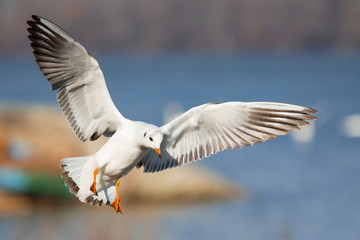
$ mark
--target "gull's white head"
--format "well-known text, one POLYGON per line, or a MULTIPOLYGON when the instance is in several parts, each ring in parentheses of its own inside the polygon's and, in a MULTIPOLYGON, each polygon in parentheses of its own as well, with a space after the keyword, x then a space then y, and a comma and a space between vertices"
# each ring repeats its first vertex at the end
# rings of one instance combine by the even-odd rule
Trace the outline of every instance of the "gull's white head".
POLYGON ((143 133, 144 146, 151 149, 154 149, 161 159, 161 153, 160 146, 162 142, 163 138, 163 134, 160 128, 156 126, 152 125, 149 124, 148 126, 143 133))

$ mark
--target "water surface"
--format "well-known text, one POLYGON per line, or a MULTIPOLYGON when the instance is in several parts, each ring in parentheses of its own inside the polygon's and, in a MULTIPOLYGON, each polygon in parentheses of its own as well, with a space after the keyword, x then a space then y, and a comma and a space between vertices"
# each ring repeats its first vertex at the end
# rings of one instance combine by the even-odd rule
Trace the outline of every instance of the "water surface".
MULTIPOLYGON (((110 239, 116 239, 110 226, 117 226, 116 233, 121 234, 121 229, 127 229, 123 239, 254 239, 278 239, 317 240, 358 239, 360 233, 360 138, 350 138, 342 133, 342 121, 352 114, 360 114, 360 55, 316 54, 257 54, 247 53, 236 55, 197 55, 175 54, 153 55, 97 55, 114 102, 123 115, 133 120, 141 120, 159 125, 163 124, 163 111, 169 102, 179 103, 186 109, 208 102, 241 101, 270 101, 291 103, 315 108, 319 110, 312 140, 306 143, 298 143, 290 136, 284 136, 272 141, 239 150, 226 151, 195 164, 206 167, 247 189, 247 197, 236 201, 167 209, 158 214, 133 214, 132 217, 105 215, 97 209, 93 213, 68 210, 49 213, 40 212, 28 217, 0 218, 0 231, 9 239, 17 238, 16 232, 20 229, 33 239, 48 239, 41 231, 36 231, 49 219, 48 225, 53 239, 83 238, 96 239, 101 237, 85 234, 84 230, 91 222, 100 236, 102 229, 110 239), (111 220, 111 224, 103 223, 111 220)), ((31 57, 0 58, 0 101, 30 102, 56 104, 55 94, 49 91, 50 86, 42 75, 31 57)))

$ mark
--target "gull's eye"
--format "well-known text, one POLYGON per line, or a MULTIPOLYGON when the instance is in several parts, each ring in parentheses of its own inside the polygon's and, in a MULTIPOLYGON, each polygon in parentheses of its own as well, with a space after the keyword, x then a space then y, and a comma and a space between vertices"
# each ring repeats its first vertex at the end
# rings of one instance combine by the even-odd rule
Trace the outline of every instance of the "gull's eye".
POLYGON ((153 141, 153 138, 151 137, 148 138, 150 139, 148 140, 153 141))

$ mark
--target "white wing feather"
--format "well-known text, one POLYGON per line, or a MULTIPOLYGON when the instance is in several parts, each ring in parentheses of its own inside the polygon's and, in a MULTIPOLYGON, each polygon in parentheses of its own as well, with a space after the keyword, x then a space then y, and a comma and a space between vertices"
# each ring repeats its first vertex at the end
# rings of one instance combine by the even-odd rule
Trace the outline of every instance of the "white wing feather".
POLYGON ((108 91, 103 74, 95 58, 88 53, 84 47, 63 30, 55 24, 43 18, 36 16, 32 16, 34 21, 27 21, 31 28, 28 28, 29 38, 32 42, 31 45, 34 50, 36 61, 44 75, 51 84, 52 90, 59 89, 57 97, 60 107, 78 138, 84 141, 91 139, 95 140, 103 134, 111 134, 121 126, 121 120, 124 119, 113 103, 108 91))
POLYGON ((211 103, 202 105, 191 109, 169 123, 161 127, 164 135, 164 139, 161 146, 162 156, 161 161, 154 150, 149 151, 137 167, 144 166, 144 172, 155 172, 188 163, 201 159, 217 152, 227 149, 240 148, 244 146, 251 146, 256 143, 275 138, 278 135, 286 135, 289 131, 301 129, 298 126, 308 125, 307 120, 313 120, 317 118, 310 114, 316 113, 316 110, 299 106, 279 103, 259 102, 246 103, 244 102, 229 102, 221 104, 211 103))

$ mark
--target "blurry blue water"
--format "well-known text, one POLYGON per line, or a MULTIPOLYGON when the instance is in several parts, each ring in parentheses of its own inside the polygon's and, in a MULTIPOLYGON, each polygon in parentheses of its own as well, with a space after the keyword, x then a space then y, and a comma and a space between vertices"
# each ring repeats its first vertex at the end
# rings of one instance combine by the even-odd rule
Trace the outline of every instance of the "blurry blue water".
MULTIPOLYGON (((348 115, 360 113, 360 55, 312 54, 254 54, 247 53, 232 56, 166 54, 153 56, 131 55, 99 55, 98 60, 106 77, 109 90, 114 102, 123 115, 131 119, 145 121, 161 125, 164 108, 169 101, 179 102, 187 109, 207 102, 242 101, 267 101, 284 102, 316 108, 319 110, 315 137, 312 142, 304 145, 295 142, 288 136, 240 150, 226 151, 194 164, 210 168, 229 179, 245 187, 248 191, 247 197, 231 203, 222 203, 171 211, 166 214, 159 227, 158 239, 280 239, 358 239, 360 233, 360 138, 347 138, 340 132, 342 120, 348 115)), ((49 91, 50 87, 38 69, 32 57, 16 58, 0 59, 0 101, 36 102, 56 104, 55 94, 49 91)))

